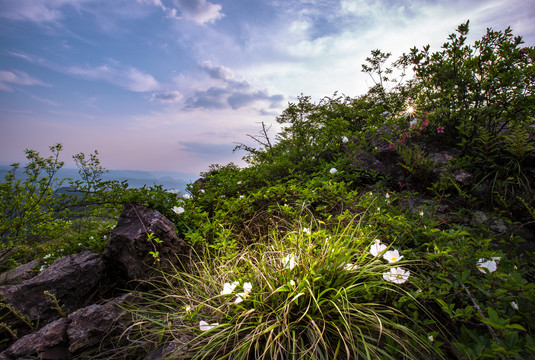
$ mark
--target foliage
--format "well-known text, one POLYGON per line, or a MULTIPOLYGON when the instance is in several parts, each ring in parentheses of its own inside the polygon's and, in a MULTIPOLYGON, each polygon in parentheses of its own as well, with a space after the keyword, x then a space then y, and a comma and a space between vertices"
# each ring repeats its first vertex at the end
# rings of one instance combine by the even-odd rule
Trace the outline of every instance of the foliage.
MULTIPOLYGON (((489 29, 480 41, 467 45, 468 21, 450 36, 440 52, 414 49, 389 65, 390 55, 375 49, 362 67, 375 83, 368 93, 356 98, 335 94, 316 103, 303 94, 276 118, 282 130, 271 137, 270 126, 262 123, 259 135, 250 136, 258 147, 239 144, 248 166, 212 165, 197 182, 188 185, 187 194, 172 193, 158 186, 129 189, 127 183, 105 182, 97 153, 74 155, 82 180, 69 183, 79 196, 53 196, 53 176, 62 164, 57 158, 61 145, 52 148, 53 156, 47 159, 28 149, 27 178, 16 178, 16 164, 2 185, 2 246, 16 255, 37 247, 44 267, 56 258, 85 248, 101 249, 124 202, 138 202, 157 210, 175 223, 177 232, 196 252, 187 270, 165 274, 129 306, 134 325, 112 344, 118 348, 99 356, 139 358, 170 341, 183 345, 174 356, 188 358, 334 358, 427 358, 477 359, 488 358, 521 359, 535 358, 533 253, 519 248, 518 228, 533 228, 535 201, 531 161, 535 148, 532 125, 535 108, 533 89, 535 51, 508 29, 502 32, 489 29), (374 162, 389 157, 397 178, 364 168, 362 158, 374 162), (442 149, 450 150, 451 160, 436 161, 442 149), (485 222, 476 219, 480 213, 492 219, 485 222), (370 254, 375 245, 381 254, 370 254), (411 67, 415 77, 405 75, 411 67), (393 263, 384 260, 402 256, 393 263), (472 180, 465 182, 459 172, 472 180)), ((155 247, 151 253, 156 264, 160 256, 155 247)), ((148 234, 153 246, 160 240, 148 234)))
MULTIPOLYGON (((192 268, 186 273, 179 272, 165 276, 165 284, 158 286, 162 293, 153 295, 140 306, 136 304, 133 313, 135 325, 128 334, 129 339, 135 338, 137 343, 150 344, 184 336, 189 339, 178 351, 188 348, 183 358, 203 359, 228 358, 238 359, 341 358, 396 358, 399 354, 412 358, 440 358, 440 352, 433 348, 426 333, 413 331, 414 323, 409 317, 390 305, 395 299, 403 298, 417 306, 417 302, 403 289, 411 286, 395 285, 385 280, 383 274, 404 265, 404 261, 389 264, 368 252, 370 245, 369 237, 357 227, 340 228, 338 233, 330 233, 323 229, 299 228, 289 232, 281 239, 274 233, 269 241, 246 248, 233 258, 216 257, 204 262, 192 261, 192 268)), ((130 345, 125 351, 135 351, 130 345)))

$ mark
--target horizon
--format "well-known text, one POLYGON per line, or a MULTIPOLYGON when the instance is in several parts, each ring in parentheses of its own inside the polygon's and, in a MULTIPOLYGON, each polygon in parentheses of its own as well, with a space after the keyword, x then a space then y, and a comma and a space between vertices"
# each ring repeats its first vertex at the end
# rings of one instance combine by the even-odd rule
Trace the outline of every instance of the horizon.
POLYGON ((186 172, 200 174, 214 164, 234 163, 242 167, 244 152, 232 152, 237 144, 255 145, 247 135, 259 134, 261 121, 273 127, 269 135, 274 139, 280 128, 274 119, 301 94, 318 101, 337 92, 353 98, 365 94, 373 82, 360 68, 373 49, 392 53, 392 61, 413 47, 431 46, 431 51, 437 51, 462 22, 470 21, 469 44, 481 38, 488 28, 503 30, 510 25, 514 35, 522 36, 527 47, 535 44, 535 8, 530 0, 500 1, 449 1, 441 0, 397 1, 305 0, 296 2, 265 0, 119 0, 0 0, 0 127, 0 163, 24 163, 24 148, 38 150, 45 157, 49 156, 48 146, 63 143, 62 159, 67 167, 73 167, 72 155, 83 152, 87 155, 97 149, 102 166, 111 170, 186 172))

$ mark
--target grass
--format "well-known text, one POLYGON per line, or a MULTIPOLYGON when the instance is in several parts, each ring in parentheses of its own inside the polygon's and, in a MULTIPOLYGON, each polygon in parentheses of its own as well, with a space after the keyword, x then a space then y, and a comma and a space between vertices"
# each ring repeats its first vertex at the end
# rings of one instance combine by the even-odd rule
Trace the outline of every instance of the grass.
POLYGON ((332 233, 315 224, 313 230, 300 224, 294 231, 271 233, 268 241, 244 248, 235 257, 213 256, 207 248, 193 257, 186 272, 180 271, 164 275, 160 282, 153 282, 155 291, 141 294, 130 308, 134 323, 122 336, 117 345, 121 349, 114 354, 118 357, 141 358, 162 344, 174 341, 177 345, 175 356, 186 359, 356 359, 441 358, 440 352, 433 348, 426 331, 418 326, 410 316, 390 304, 401 299, 419 308, 417 301, 411 294, 414 290, 410 279, 402 284, 395 284, 384 279, 383 274, 395 267, 402 267, 411 261, 406 259, 390 264, 379 256, 375 257, 369 251, 374 238, 358 224, 340 228, 332 233), (237 285, 231 293, 221 294, 225 283, 237 285), (250 292, 244 294, 247 282, 251 284, 250 292), (209 326, 200 326, 202 320, 209 326), (238 297, 244 300, 236 304, 238 297))

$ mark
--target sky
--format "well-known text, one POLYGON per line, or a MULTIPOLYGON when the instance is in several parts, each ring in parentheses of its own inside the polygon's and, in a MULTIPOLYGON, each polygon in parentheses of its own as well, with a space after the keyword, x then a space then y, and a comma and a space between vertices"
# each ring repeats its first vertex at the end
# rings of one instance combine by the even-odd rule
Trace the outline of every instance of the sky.
POLYGON ((72 168, 71 156, 81 152, 88 154, 98 150, 102 165, 109 169, 183 172, 196 173, 206 171, 211 164, 242 163, 243 152, 232 152, 237 143, 253 145, 249 135, 259 134, 262 122, 271 127, 270 134, 274 139, 278 128, 275 118, 302 93, 317 101, 336 92, 353 97, 364 94, 374 82, 360 68, 373 49, 391 52, 393 60, 414 46, 421 48, 428 44, 436 52, 460 23, 470 20, 470 43, 482 37, 489 27, 499 31, 511 26, 514 35, 522 35, 527 45, 535 45, 535 5, 533 0, 376 0, 0 0, 0 164, 24 163, 24 148, 33 149, 48 157, 48 146, 63 143, 62 159, 72 168))

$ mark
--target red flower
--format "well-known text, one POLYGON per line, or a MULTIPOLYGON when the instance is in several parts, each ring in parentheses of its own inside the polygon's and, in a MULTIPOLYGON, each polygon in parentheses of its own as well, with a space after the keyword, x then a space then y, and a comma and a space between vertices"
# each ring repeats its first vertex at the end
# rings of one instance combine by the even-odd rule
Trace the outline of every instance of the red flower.
POLYGON ((438 128, 437 126, 437 132, 439 133, 443 133, 444 131, 444 127, 439 126, 438 128))

